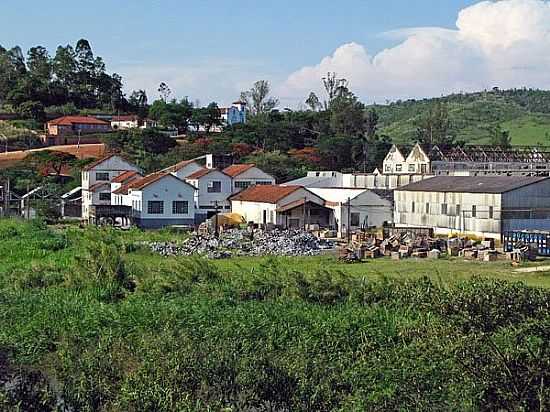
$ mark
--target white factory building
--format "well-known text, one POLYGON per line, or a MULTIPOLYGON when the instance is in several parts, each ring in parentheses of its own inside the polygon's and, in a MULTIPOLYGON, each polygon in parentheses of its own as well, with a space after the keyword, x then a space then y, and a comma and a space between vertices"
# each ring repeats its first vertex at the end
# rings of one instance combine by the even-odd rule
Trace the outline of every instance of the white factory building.
POLYGON ((433 228, 436 235, 465 234, 500 240, 504 232, 515 230, 550 230, 550 177, 514 176, 464 176, 439 176, 396 189, 394 195, 395 206, 394 213, 395 226, 433 228))

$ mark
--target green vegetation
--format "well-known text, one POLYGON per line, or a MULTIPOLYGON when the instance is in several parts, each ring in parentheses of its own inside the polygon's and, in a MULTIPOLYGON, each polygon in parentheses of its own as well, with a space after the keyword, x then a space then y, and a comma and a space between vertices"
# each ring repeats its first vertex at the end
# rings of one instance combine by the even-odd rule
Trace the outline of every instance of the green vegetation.
POLYGON ((384 105, 375 105, 380 117, 380 132, 392 137, 395 142, 409 144, 416 138, 418 125, 435 105, 442 104, 446 106, 450 123, 450 131, 457 141, 469 144, 491 144, 492 130, 499 125, 504 130, 509 130, 513 145, 550 145, 550 91, 520 89, 518 90, 495 90, 483 92, 454 95, 432 99, 402 101, 384 105))
MULTIPOLYGON (((0 222, 0 410, 113 410, 197 411, 208 410, 544 410, 550 408, 550 352, 550 290, 520 284, 503 263, 483 265, 453 261, 392 262, 381 260, 362 265, 340 265, 332 258, 241 259, 215 262, 186 258, 160 258, 141 248, 139 241, 149 238, 175 239, 179 236, 168 231, 146 233, 135 230, 124 232, 102 229, 50 228, 39 222, 26 223, 4 220, 0 222)), ((526 278, 530 285, 550 286, 547 274, 526 278)))

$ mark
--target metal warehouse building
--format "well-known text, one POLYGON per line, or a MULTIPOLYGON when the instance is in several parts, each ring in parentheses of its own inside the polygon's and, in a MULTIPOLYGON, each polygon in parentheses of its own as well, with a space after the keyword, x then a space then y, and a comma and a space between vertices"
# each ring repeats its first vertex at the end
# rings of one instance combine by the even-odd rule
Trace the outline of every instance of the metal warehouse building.
POLYGON ((438 176, 433 178, 396 189, 395 196, 394 222, 396 226, 433 228, 435 234, 461 233, 500 240, 504 232, 515 230, 550 230, 550 177, 514 176, 438 176))

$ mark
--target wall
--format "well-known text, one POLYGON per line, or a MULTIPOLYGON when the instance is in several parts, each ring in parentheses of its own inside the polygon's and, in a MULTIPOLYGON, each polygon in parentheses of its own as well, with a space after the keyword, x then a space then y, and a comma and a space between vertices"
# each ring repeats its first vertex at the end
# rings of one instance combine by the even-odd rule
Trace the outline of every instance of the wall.
POLYGON ((194 197, 195 189, 190 185, 168 174, 167 176, 147 186, 140 191, 134 190, 130 190, 130 196, 133 201, 139 202, 137 207, 133 203, 133 209, 136 213, 140 225, 146 227, 161 227, 165 225, 176 224, 194 224, 195 216, 194 197), (148 214, 147 209, 148 201, 164 201, 164 214, 148 214), (188 213, 184 215, 176 214, 172 213, 172 201, 188 201, 188 213))
POLYGON ((538 183, 523 187, 503 194, 503 210, 505 217, 503 220, 503 231, 520 230, 550 230, 550 178, 538 183))
POLYGON ((469 233, 476 236, 500 239, 501 227, 501 194, 493 194, 450 193, 438 192, 412 192, 396 190, 395 197, 394 224, 399 225, 434 228, 435 234, 447 234, 451 232, 469 233), (447 214, 442 214, 441 205, 447 203, 447 214), (490 218, 489 206, 493 206, 493 218, 490 218), (476 217, 472 217, 473 211, 472 205, 476 207, 476 217), (429 203, 429 213, 426 214, 426 203, 429 203), (455 205, 459 205, 458 214, 455 205), (413 201, 415 205, 413 211, 413 201))
POLYGON ((253 185, 259 182, 269 181, 273 185, 276 183, 274 178, 270 175, 264 172, 260 168, 254 167, 233 178, 233 193, 239 193, 242 189, 234 187, 236 182, 249 182, 253 185))
POLYGON ((230 202, 226 199, 231 195, 232 185, 232 181, 231 177, 219 171, 213 171, 197 180, 188 181, 198 189, 195 196, 196 198, 196 204, 199 209, 201 209, 196 212, 204 214, 209 210, 215 210, 214 202, 218 201, 218 206, 222 212, 230 210, 230 202), (208 184, 214 181, 220 181, 222 186, 220 193, 208 193, 208 184))

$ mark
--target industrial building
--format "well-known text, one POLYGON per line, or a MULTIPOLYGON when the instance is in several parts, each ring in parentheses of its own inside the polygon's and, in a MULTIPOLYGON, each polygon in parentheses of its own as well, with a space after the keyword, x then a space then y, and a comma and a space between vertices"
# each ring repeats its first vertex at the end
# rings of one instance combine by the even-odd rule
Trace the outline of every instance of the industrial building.
POLYGON ((500 240, 504 232, 519 230, 550 230, 550 178, 533 176, 438 176, 427 180, 415 183, 396 189, 394 195, 394 222, 396 226, 408 227, 433 228, 436 235, 463 234, 500 240))

